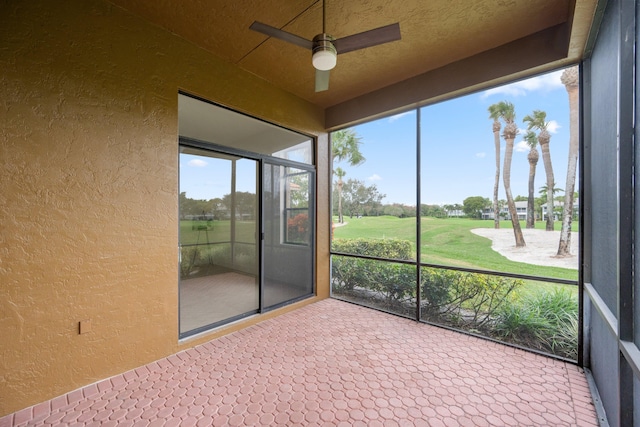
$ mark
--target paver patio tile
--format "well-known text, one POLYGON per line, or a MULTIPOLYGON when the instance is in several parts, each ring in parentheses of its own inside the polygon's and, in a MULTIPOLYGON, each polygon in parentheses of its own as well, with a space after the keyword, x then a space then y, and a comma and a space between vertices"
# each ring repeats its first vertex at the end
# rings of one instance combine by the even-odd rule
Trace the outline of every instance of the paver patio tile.
POLYGON ((329 299, 280 316, 166 358, 84 387, 0 419, 0 427, 20 427, 62 424, 81 427, 96 425, 140 426, 267 425, 350 425, 386 426, 399 425, 450 426, 515 425, 596 426, 597 420, 584 372, 576 366, 542 356, 338 301, 329 299))

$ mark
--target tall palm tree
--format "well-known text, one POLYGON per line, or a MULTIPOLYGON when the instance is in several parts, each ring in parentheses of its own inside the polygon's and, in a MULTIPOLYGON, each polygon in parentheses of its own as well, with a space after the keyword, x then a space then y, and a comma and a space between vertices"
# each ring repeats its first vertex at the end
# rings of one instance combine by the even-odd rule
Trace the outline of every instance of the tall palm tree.
POLYGON ((498 195, 500 175, 500 136, 501 124, 499 120, 500 116, 499 111, 498 104, 494 104, 488 107, 489 114, 489 118, 493 120, 493 125, 492 127, 494 135, 495 159, 496 170, 494 183, 493 198, 494 228, 499 230, 500 226, 498 195))
MULTIPOLYGON (((539 131, 538 136, 538 141, 541 147, 542 155, 546 176, 547 188, 553 188, 554 184, 554 175, 551 160, 549 144, 550 140, 550 135, 547 129, 548 125, 546 121, 546 112, 539 110, 534 110, 532 115, 528 115, 523 118, 523 121, 528 123, 527 130, 537 129, 539 131)), ((546 228, 547 231, 554 231, 554 220, 553 215, 547 215, 546 228)), ((548 212, 553 212, 553 196, 552 192, 547 192, 547 206, 548 212)))
POLYGON ((516 244, 516 247, 522 247, 526 246, 517 213, 514 200, 512 196, 510 179, 511 165, 515 138, 518 132, 517 126, 515 124, 515 106, 510 102, 502 101, 497 104, 500 118, 505 122, 503 134, 506 144, 503 172, 503 179, 509 212, 511 217, 516 244))
POLYGON ((362 163, 366 160, 360 151, 359 146, 361 143, 361 139, 353 129, 344 129, 342 130, 336 131, 331 134, 331 140, 332 146, 331 150, 332 154, 332 161, 342 161, 346 160, 351 166, 356 166, 362 163))
POLYGON ((579 67, 575 66, 564 70, 561 76, 561 81, 565 86, 569 97, 570 119, 570 132, 567 177, 566 181, 561 233, 557 255, 560 256, 569 256, 571 245, 571 228, 573 215, 574 195, 575 189, 578 154, 578 87, 579 83, 578 68, 579 67))
POLYGON ((539 158, 539 154, 537 148, 537 138, 534 132, 528 131, 524 138, 527 144, 531 148, 527 157, 530 167, 529 172, 528 189, 527 212, 526 228, 529 229, 535 228, 535 205, 534 186, 536 169, 539 158))
POLYGON ((338 179, 336 185, 338 196, 338 222, 343 224, 342 205, 342 191, 344 184, 342 178, 347 174, 341 167, 337 167, 334 172, 334 173, 338 179))
MULTIPOLYGON (((359 147, 361 140, 353 129, 344 129, 331 133, 331 163, 333 168, 335 162, 346 161, 352 166, 356 166, 362 163, 366 160, 362 153, 360 152, 359 147)), ((342 179, 347 173, 339 167, 332 171, 338 178, 337 184, 338 194, 338 210, 339 222, 343 223, 342 206, 342 188, 343 184, 342 179)))

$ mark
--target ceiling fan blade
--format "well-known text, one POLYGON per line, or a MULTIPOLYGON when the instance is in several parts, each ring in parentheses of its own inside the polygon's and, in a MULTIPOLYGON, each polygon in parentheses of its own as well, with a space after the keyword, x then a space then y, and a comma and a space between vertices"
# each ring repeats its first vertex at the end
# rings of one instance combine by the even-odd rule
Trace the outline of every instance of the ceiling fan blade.
POLYGON ((328 90, 329 85, 329 81, 330 71, 328 70, 324 71, 320 70, 316 70, 315 75, 315 92, 319 92, 328 90))
POLYGON ((252 30, 259 32, 268 36, 276 38, 296 45, 307 49, 311 50, 313 46, 313 42, 296 35, 274 27, 258 22, 259 21, 254 21, 249 28, 252 30))
POLYGON ((398 40, 402 39, 401 38, 399 22, 382 27, 338 39, 333 42, 338 54, 346 53, 352 51, 398 40))

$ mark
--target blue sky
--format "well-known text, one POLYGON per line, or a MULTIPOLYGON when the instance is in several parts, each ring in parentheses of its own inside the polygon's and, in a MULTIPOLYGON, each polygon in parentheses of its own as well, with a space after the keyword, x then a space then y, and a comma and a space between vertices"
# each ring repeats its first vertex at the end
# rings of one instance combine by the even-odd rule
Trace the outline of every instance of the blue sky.
MULTIPOLYGON (((207 200, 215 198, 221 198, 225 195, 231 193, 231 160, 180 153, 180 192, 186 192, 188 197, 194 199, 207 200)), ((236 163, 236 172, 238 176, 236 187, 237 191, 256 193, 256 160, 240 159, 236 163)))
MULTIPOLYGON (((467 196, 480 196, 492 199, 495 168, 493 132, 487 109, 490 105, 503 100, 512 102, 516 109, 516 121, 521 133, 516 137, 512 164, 511 181, 513 195, 527 195, 529 165, 527 160, 528 148, 524 146, 523 138, 526 128, 522 118, 537 109, 546 111, 551 135, 550 149, 556 184, 561 188, 565 187, 569 137, 569 110, 567 93, 560 81, 562 70, 425 107, 421 111, 422 169, 422 204, 461 204, 467 196)), ((380 193, 387 195, 382 203, 399 203, 415 205, 416 183, 416 110, 353 127, 362 140, 361 149, 367 161, 355 168, 344 163, 335 165, 343 168, 347 173, 345 179, 360 179, 368 185, 375 184, 380 193)), ((225 160, 181 154, 180 165, 181 191, 187 191, 187 196, 196 199, 208 199, 229 194, 230 161, 225 160)), ((255 161, 243 160, 238 163, 238 191, 255 191, 255 161)), ((541 154, 535 180, 536 193, 546 182, 541 154)), ((503 183, 501 177, 499 198, 505 199, 503 183)), ((501 159, 504 159, 504 140, 501 138, 501 159)))
MULTIPOLYGON (((565 188, 569 135, 569 109, 567 92, 560 81, 561 70, 548 74, 458 98, 422 108, 421 141, 422 146, 421 167, 422 203, 434 204, 461 203, 468 196, 482 196, 491 199, 495 174, 495 156, 492 124, 487 110, 490 105, 503 100, 513 102, 516 110, 516 123, 521 131, 516 139, 511 171, 512 195, 527 195, 529 164, 527 160, 528 149, 522 140, 527 128, 522 118, 537 109, 546 111, 551 135, 550 149, 556 185, 565 188)), ((416 183, 415 168, 416 112, 412 111, 354 127, 362 142, 361 149, 367 161, 356 167, 339 164, 347 173, 345 180, 350 178, 362 180, 368 185, 375 184, 380 192, 386 196, 382 203, 400 203, 415 205, 416 183)), ((537 166, 535 184, 536 192, 547 183, 540 150, 540 159, 537 166)), ((501 138, 501 169, 503 165, 505 143, 501 138)), ((500 198, 505 198, 501 175, 500 198)))

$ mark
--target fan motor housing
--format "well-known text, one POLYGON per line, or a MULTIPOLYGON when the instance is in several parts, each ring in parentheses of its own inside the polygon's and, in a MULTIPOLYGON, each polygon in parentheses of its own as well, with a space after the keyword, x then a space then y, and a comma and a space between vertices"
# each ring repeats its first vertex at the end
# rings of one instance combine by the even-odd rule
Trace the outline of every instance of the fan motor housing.
POLYGON ((337 60, 337 51, 333 43, 335 39, 330 35, 323 33, 313 37, 312 60, 313 66, 318 70, 324 71, 329 70, 335 67, 337 60))

